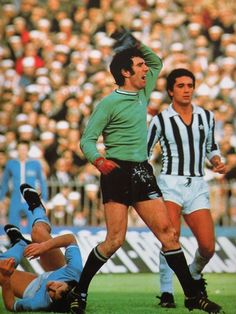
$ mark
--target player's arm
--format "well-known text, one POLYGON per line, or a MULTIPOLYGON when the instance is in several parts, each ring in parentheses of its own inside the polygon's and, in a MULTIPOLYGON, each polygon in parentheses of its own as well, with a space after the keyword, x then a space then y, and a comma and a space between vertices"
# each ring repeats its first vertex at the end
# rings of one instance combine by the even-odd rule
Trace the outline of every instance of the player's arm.
POLYGON ((114 52, 119 52, 125 49, 133 47, 140 49, 143 54, 145 62, 149 68, 149 70, 147 76, 147 82, 144 91, 146 98, 149 99, 150 95, 156 84, 156 80, 163 66, 162 60, 161 60, 159 56, 155 53, 148 47, 135 38, 129 30, 123 28, 116 30, 112 35, 111 33, 111 37, 117 41, 113 47, 114 52))
POLYGON ((4 303, 5 306, 8 311, 13 311, 13 309, 15 301, 15 297, 11 284, 11 276, 14 271, 14 267, 15 263, 13 258, 9 258, 5 260, 3 260, 1 261, 0 270, 0 284, 2 288, 2 296, 4 303))
POLYGON ((213 167, 213 171, 221 174, 225 174, 226 172, 226 165, 221 161, 221 157, 217 155, 213 156, 215 157, 212 157, 210 161, 213 167))
POLYGON ((24 251, 24 256, 31 259, 36 258, 43 254, 44 253, 56 248, 68 247, 68 246, 73 244, 77 246, 77 242, 73 234, 63 234, 65 235, 58 236, 54 238, 52 238, 44 242, 38 243, 33 243, 27 246, 25 250, 24 251))
POLYGON ((103 99, 95 108, 87 124, 81 137, 80 144, 81 149, 83 153, 87 159, 89 161, 93 164, 96 159, 100 157, 101 157, 100 153, 98 152, 96 144, 99 137, 103 132, 109 122, 110 118, 110 105, 107 100, 103 99))
POLYGON ((158 141, 159 141, 161 132, 161 127, 158 116, 154 116, 151 121, 148 130, 147 145, 148 155, 149 159, 150 159, 154 148, 158 141))
POLYGON ((208 135, 206 144, 206 148, 207 156, 211 163, 213 167, 213 171, 221 174, 225 174, 226 172, 226 168, 225 164, 221 161, 221 156, 220 151, 215 139, 215 122, 214 117, 212 112, 210 112, 210 129, 208 135))
POLYGON ((86 157, 102 174, 106 175, 108 174, 117 167, 120 167, 116 163, 101 156, 97 149, 96 145, 98 138, 102 133, 108 122, 110 118, 109 104, 106 100, 100 102, 95 109, 87 125, 81 138, 80 145, 81 149, 86 157))
POLYGON ((147 75, 146 85, 144 91, 146 98, 149 99, 151 93, 155 87, 156 85, 156 81, 163 66, 162 60, 160 58, 157 54, 153 52, 150 48, 143 44, 140 44, 140 49, 143 54, 145 62, 149 68, 147 75))

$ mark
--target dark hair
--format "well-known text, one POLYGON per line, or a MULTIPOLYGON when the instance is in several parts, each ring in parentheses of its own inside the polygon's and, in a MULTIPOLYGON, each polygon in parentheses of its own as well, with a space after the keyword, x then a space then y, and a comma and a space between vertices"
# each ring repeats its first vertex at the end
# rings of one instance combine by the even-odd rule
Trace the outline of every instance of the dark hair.
POLYGON ((70 305, 71 301, 68 295, 71 291, 78 283, 74 280, 70 281, 66 281, 64 282, 68 284, 68 290, 66 291, 62 294, 62 298, 59 300, 53 301, 50 307, 50 310, 53 312, 65 313, 70 311, 70 305))
POLYGON ((28 146, 29 147, 30 146, 30 142, 26 140, 20 140, 17 142, 17 146, 22 145, 20 144, 24 145, 23 144, 28 146))
POLYGON ((110 65, 110 71, 114 78, 117 85, 119 86, 123 86, 125 81, 124 77, 121 73, 122 69, 129 71, 130 71, 132 75, 134 73, 132 68, 133 64, 133 62, 132 58, 135 57, 139 57, 144 58, 143 54, 142 53, 139 49, 135 48, 128 48, 126 49, 121 51, 114 55, 114 56, 110 65))
POLYGON ((173 91, 174 83, 175 85, 176 78, 184 76, 190 77, 193 81, 193 86, 195 89, 195 78, 194 74, 190 71, 184 68, 179 68, 170 72, 167 78, 167 88, 166 86, 167 92, 170 98, 172 98, 172 95, 171 97, 168 90, 173 91))

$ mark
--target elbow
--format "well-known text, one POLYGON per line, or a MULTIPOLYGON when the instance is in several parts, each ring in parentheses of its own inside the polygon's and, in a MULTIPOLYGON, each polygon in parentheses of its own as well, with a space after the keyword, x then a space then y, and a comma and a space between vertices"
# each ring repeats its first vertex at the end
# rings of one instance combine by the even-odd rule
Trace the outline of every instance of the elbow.
POLYGON ((72 234, 68 234, 66 235, 65 236, 65 242, 66 240, 65 245, 65 247, 67 247, 71 245, 78 245, 77 242, 77 241, 74 235, 72 234))

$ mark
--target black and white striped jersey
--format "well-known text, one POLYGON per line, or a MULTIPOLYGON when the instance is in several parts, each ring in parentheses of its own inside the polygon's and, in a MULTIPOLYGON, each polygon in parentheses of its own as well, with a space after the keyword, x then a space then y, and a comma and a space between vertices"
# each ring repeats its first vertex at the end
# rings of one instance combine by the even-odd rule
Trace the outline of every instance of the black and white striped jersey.
POLYGON ((150 124, 148 134, 148 154, 149 158, 156 143, 159 142, 162 150, 162 164, 161 173, 164 174, 186 176, 204 176, 204 165, 206 156, 209 160, 216 155, 220 156, 219 148, 215 140, 214 132, 215 124, 213 113, 200 107, 193 105, 193 109, 192 120, 189 126, 185 124, 178 113, 173 109, 172 104, 169 107, 153 118, 150 124))

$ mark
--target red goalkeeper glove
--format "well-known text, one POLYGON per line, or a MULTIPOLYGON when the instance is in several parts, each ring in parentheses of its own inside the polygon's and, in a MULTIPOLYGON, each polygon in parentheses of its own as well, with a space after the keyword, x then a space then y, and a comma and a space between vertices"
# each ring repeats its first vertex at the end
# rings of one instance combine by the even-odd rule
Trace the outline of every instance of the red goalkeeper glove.
POLYGON ((114 162, 115 161, 109 160, 103 157, 100 157, 96 159, 93 164, 103 175, 107 175, 111 172, 116 168, 119 168, 119 165, 114 162))

